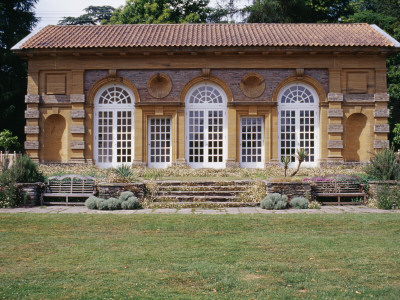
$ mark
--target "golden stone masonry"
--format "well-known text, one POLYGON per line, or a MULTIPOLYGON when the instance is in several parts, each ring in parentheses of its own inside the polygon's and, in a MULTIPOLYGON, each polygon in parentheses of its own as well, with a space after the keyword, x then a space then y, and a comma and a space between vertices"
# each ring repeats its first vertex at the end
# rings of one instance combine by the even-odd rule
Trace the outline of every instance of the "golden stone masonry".
POLYGON ((282 157, 290 156, 292 163, 296 163, 296 149, 306 149, 308 156, 304 165, 312 167, 334 164, 367 162, 374 151, 387 146, 389 112, 387 108, 386 58, 400 50, 400 44, 375 25, 361 24, 169 24, 159 25, 140 24, 136 25, 76 26, 48 26, 28 36, 14 47, 13 51, 28 61, 28 88, 25 100, 27 107, 25 114, 26 152, 37 162, 80 163, 93 163, 102 167, 113 167, 123 164, 163 168, 176 164, 185 164, 195 168, 216 168, 235 167, 260 168, 280 162, 282 157))

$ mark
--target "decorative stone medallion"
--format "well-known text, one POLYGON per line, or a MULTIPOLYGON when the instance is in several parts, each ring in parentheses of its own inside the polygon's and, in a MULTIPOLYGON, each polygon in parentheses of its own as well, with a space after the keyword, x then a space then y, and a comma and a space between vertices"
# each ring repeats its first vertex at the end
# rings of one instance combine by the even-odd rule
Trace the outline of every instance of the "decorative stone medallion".
POLYGON ((163 98, 167 96, 168 96, 171 91, 172 87, 172 82, 170 78, 165 74, 161 73, 158 73, 151 76, 147 83, 147 86, 149 94, 155 98, 163 98))
POLYGON ((265 81, 262 75, 255 73, 249 73, 245 75, 244 75, 241 81, 240 86, 241 90, 245 96, 249 97, 250 98, 254 98, 258 97, 262 95, 265 89, 265 81))

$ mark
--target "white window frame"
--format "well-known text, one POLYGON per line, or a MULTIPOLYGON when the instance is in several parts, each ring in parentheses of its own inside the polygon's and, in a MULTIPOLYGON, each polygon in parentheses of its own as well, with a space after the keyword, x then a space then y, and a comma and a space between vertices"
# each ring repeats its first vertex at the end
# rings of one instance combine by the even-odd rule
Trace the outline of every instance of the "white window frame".
MULTIPOLYGON (((248 168, 264 168, 265 166, 265 147, 264 142, 265 144, 264 135, 264 117, 260 116, 241 116, 240 119, 240 163, 241 167, 248 168), (245 119, 261 119, 261 161, 259 162, 242 162, 243 158, 242 154, 243 148, 243 129, 242 120, 245 119)), ((245 148, 248 149, 248 147, 245 148)))
MULTIPOLYGON (((149 117, 148 120, 148 167, 150 168, 154 168, 161 169, 166 168, 172 165, 172 118, 167 116, 163 117, 157 117, 153 116, 155 117, 149 117), (151 149, 152 151, 151 142, 152 142, 151 135, 151 120, 156 120, 159 119, 169 119, 170 121, 169 127, 170 129, 169 133, 170 135, 170 140, 169 138, 170 145, 169 147, 165 147, 164 150, 169 149, 169 162, 151 162, 151 149)), ((167 134, 167 132, 164 133, 167 134)))
POLYGON ((117 167, 124 164, 131 165, 133 161, 134 157, 134 124, 135 102, 135 97, 132 91, 127 87, 121 84, 115 83, 111 83, 105 85, 98 90, 94 99, 94 118, 93 122, 94 134, 94 145, 93 149, 95 164, 102 168, 106 168, 117 167), (132 128, 131 135, 131 162, 121 163, 117 163, 117 141, 116 137, 118 133, 117 132, 117 112, 126 112, 130 111, 132 117, 131 124, 132 128), (106 163, 102 162, 98 162, 98 138, 99 132, 98 128, 99 112, 105 112, 112 111, 113 113, 113 123, 112 134, 113 138, 112 145, 112 162, 108 162, 106 163), (100 97, 103 92, 112 87, 118 87, 124 89, 129 95, 131 99, 131 103, 127 104, 99 104, 100 97))
POLYGON ((293 82, 283 87, 278 94, 278 99, 277 97, 278 105, 278 147, 279 161, 281 162, 282 157, 281 150, 281 111, 295 111, 295 145, 296 149, 295 154, 295 162, 290 163, 289 166, 291 168, 297 167, 298 163, 297 155, 297 151, 300 147, 300 123, 299 125, 300 116, 299 115, 301 110, 310 110, 314 111, 314 162, 303 162, 301 166, 308 167, 317 167, 319 158, 319 98, 317 93, 314 88, 310 85, 303 82, 293 82), (282 96, 286 90, 294 86, 298 86, 298 85, 302 86, 308 89, 311 93, 314 99, 314 103, 281 103, 282 96))
POLYGON ((193 168, 211 168, 218 169, 226 167, 227 153, 227 97, 223 89, 218 85, 214 83, 210 82, 202 82, 191 87, 188 91, 185 97, 185 158, 188 165, 193 168), (208 111, 223 111, 223 162, 208 162, 208 111), (189 111, 204 111, 204 147, 203 162, 190 162, 189 157, 189 111), (210 86, 214 88, 219 92, 222 97, 222 103, 189 103, 190 97, 195 90, 202 86, 210 86))

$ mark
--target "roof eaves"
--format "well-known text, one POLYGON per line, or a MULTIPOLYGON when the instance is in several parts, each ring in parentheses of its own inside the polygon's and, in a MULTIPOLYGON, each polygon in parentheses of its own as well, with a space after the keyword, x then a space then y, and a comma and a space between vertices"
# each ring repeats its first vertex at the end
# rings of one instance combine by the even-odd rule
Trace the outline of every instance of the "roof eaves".
POLYGON ((395 48, 400 48, 400 43, 395 39, 383 30, 378 26, 374 24, 371 24, 370 26, 381 34, 386 38, 392 42, 393 43, 395 48))
POLYGON ((11 48, 11 50, 15 51, 16 50, 22 50, 21 46, 27 41, 43 29, 43 27, 38 27, 38 28, 34 30, 24 38, 11 48))

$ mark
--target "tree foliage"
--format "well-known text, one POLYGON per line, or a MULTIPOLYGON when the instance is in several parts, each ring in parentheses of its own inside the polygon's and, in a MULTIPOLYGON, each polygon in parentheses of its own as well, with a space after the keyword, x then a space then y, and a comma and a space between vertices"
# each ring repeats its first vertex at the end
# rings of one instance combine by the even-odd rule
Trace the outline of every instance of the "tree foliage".
POLYGON ((145 23, 149 24, 154 23, 158 24, 162 23, 166 24, 183 23, 203 23, 207 21, 212 11, 212 9, 208 7, 209 0, 128 0, 125 5, 115 10, 110 20, 110 24, 136 24, 145 23))
MULTIPOLYGON (((363 22, 377 25, 398 40, 400 40, 400 0, 357 0, 352 3, 356 12, 344 21, 349 22, 363 22)), ((400 54, 397 54, 387 59, 387 64, 388 70, 387 74, 388 90, 390 97, 389 107, 391 112, 389 120, 391 130, 389 137, 393 145, 399 147, 400 144, 396 143, 396 138, 398 134, 396 130, 396 124, 400 124, 400 54)))
POLYGON ((15 151, 19 150, 20 146, 21 146, 18 140, 18 138, 17 136, 13 136, 12 132, 6 129, 5 129, 1 132, 0 133, 0 150, 3 151, 15 151))
POLYGON ((23 100, 26 92, 27 79, 26 76, 26 63, 14 54, 11 50, 13 46, 30 33, 31 30, 36 23, 37 19, 32 11, 37 0, 0 0, 0 129, 6 128, 11 130, 21 138, 23 137, 24 112, 25 104, 23 100))
POLYGON ((94 25, 102 23, 105 23, 109 21, 115 9, 114 7, 110 6, 90 6, 84 9, 86 13, 78 17, 65 17, 57 23, 60 25, 94 25))
POLYGON ((241 1, 239 0, 222 0, 218 2, 217 1, 217 6, 216 8, 212 8, 210 13, 208 19, 211 23, 234 23, 236 22, 238 17, 239 17, 239 19, 242 14, 242 10, 237 7, 236 3, 241 1))
POLYGON ((353 9, 350 4, 351 0, 279 0, 255 0, 253 5, 246 7, 243 11, 247 16, 246 21, 252 23, 304 23, 327 22, 338 22, 344 17, 353 13, 353 9))

